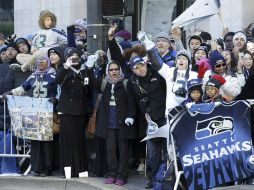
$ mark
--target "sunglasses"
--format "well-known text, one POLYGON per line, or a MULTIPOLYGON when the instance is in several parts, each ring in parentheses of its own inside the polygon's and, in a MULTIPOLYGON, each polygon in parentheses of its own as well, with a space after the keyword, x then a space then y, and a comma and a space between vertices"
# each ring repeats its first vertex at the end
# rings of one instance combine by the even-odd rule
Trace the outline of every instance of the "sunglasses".
POLYGON ((222 63, 220 64, 216 64, 215 66, 216 68, 225 67, 226 65, 226 63, 222 63))
POLYGON ((109 71, 119 71, 119 68, 114 68, 116 69, 109 69, 109 71))

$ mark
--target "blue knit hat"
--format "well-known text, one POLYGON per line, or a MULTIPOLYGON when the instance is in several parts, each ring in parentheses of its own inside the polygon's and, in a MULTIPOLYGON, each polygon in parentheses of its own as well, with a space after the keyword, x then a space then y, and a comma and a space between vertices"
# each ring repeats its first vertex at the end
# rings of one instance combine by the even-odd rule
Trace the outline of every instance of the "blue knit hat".
POLYGON ((226 63, 226 61, 224 57, 216 50, 210 53, 210 57, 209 58, 212 69, 214 69, 215 65, 220 61, 222 61, 226 63))

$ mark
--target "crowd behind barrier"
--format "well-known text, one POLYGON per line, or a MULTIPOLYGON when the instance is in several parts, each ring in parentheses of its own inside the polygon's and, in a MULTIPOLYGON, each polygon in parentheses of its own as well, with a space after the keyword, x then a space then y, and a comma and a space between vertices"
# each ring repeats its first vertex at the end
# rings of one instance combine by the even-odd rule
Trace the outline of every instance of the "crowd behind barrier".
MULTIPOLYGON (((248 26, 245 31, 232 31, 225 27, 221 39, 212 39, 212 35, 205 31, 192 34, 188 40, 187 49, 185 49, 181 41, 182 32, 180 28, 174 27, 168 32, 162 31, 153 37, 141 30, 137 35, 138 41, 131 42, 131 34, 125 30, 118 31, 116 23, 111 24, 108 31, 108 49, 100 50, 89 56, 86 49, 87 43, 86 39, 87 31, 86 20, 81 19, 68 26, 66 32, 56 27, 57 18, 51 11, 45 10, 40 13, 38 21, 40 28, 31 38, 18 37, 14 34, 6 38, 0 34, 0 92, 3 96, 0 113, 1 121, 0 131, 1 143, 0 161, 2 173, 21 173, 44 177, 52 174, 57 171, 64 176, 64 167, 71 167, 71 177, 78 177, 80 172, 89 171, 90 176, 106 177, 104 183, 122 186, 128 182, 128 170, 132 164, 140 172, 146 172, 146 188, 163 189, 164 182, 171 178, 165 189, 176 189, 179 184, 182 188, 197 189, 206 189, 222 185, 242 184, 246 183, 253 184, 253 171, 242 172, 241 175, 234 170, 230 170, 230 166, 246 168, 248 157, 252 155, 253 124, 253 110, 249 109, 250 116, 249 121, 250 125, 242 125, 250 131, 249 135, 244 136, 247 144, 242 145, 243 161, 233 162, 219 161, 225 170, 216 169, 208 174, 212 176, 217 172, 224 176, 220 178, 199 177, 207 174, 197 172, 200 168, 196 163, 200 164, 200 157, 197 153, 206 148, 198 144, 193 148, 189 140, 199 140, 208 137, 217 138, 222 129, 216 129, 217 125, 223 124, 222 118, 212 118, 211 122, 216 120, 214 128, 202 128, 200 121, 192 118, 180 119, 189 116, 187 110, 186 115, 180 115, 188 108, 191 112, 195 108, 206 111, 205 115, 209 118, 212 114, 208 109, 215 103, 229 105, 236 100, 254 99, 253 87, 254 79, 254 27, 248 26), (8 97, 17 97, 26 96, 40 100, 44 98, 53 105, 52 112, 57 119, 52 120, 60 126, 60 132, 52 134, 53 140, 43 141, 18 137, 14 137, 6 104, 8 97), (94 134, 88 136, 85 126, 92 115, 97 96, 101 98, 96 113, 96 128, 94 134), (193 122, 192 133, 188 130, 176 127, 179 123, 188 121, 187 126, 193 122), (148 138, 145 145, 139 142, 146 134, 148 138), (196 154, 191 158, 188 150, 193 150, 196 154), (156 136, 159 130, 162 136, 156 136), (185 179, 181 174, 183 168, 185 179), (181 154, 187 154, 182 159, 181 154), (161 176, 164 171, 167 175, 161 176), (190 136, 196 134, 195 138, 190 136)), ((243 137, 237 125, 229 129, 223 128, 229 136, 233 134, 235 139, 243 137)), ((204 172, 209 172, 208 165, 215 166, 209 159, 206 152, 202 152, 202 161, 204 172)), ((235 120, 239 116, 233 115, 227 121, 235 120)), ((216 115, 222 115, 226 113, 221 111, 216 115)), ((202 113, 193 116, 202 117, 202 113)))

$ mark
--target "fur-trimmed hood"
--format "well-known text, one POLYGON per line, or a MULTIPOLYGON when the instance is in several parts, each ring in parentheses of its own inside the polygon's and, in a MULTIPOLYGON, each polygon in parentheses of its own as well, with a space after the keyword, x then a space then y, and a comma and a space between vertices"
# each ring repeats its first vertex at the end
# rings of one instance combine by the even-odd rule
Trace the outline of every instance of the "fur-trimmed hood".
POLYGON ((51 29, 52 28, 56 27, 57 19, 54 13, 53 13, 48 10, 44 10, 40 12, 39 19, 39 25, 41 29, 46 29, 44 25, 44 19, 47 17, 51 17, 52 21, 52 25, 51 29))

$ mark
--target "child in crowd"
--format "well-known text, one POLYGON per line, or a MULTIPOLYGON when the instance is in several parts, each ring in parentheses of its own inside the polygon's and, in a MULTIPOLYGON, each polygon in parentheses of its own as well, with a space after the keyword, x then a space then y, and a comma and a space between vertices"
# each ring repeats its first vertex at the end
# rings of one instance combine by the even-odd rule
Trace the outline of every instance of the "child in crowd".
POLYGON ((201 98, 203 94, 202 87, 202 79, 192 79, 187 82, 188 98, 181 104, 186 105, 189 103, 194 103, 194 104, 198 103, 202 103, 202 99, 201 98))
POLYGON ((206 103, 213 102, 221 102, 226 100, 224 99, 220 93, 220 87, 227 81, 220 75, 216 74, 212 76, 211 77, 207 82, 205 86, 205 92, 203 96, 202 97, 202 101, 206 103))
POLYGON ((198 62, 202 59, 208 58, 208 51, 207 47, 203 44, 200 44, 202 45, 198 47, 195 51, 193 56, 192 65, 192 69, 190 70, 198 72, 198 66, 199 68, 198 62))
POLYGON ((32 66, 35 62, 36 58, 41 55, 46 56, 47 54, 48 49, 55 47, 60 45, 63 46, 67 44, 67 38, 66 34, 63 30, 56 28, 55 28, 57 20, 56 16, 51 12, 47 10, 45 10, 40 13, 39 20, 39 25, 41 29, 41 30, 36 33, 34 37, 32 42, 32 46, 31 50, 32 56, 21 66, 21 70, 24 72, 28 70, 31 70, 32 66))

